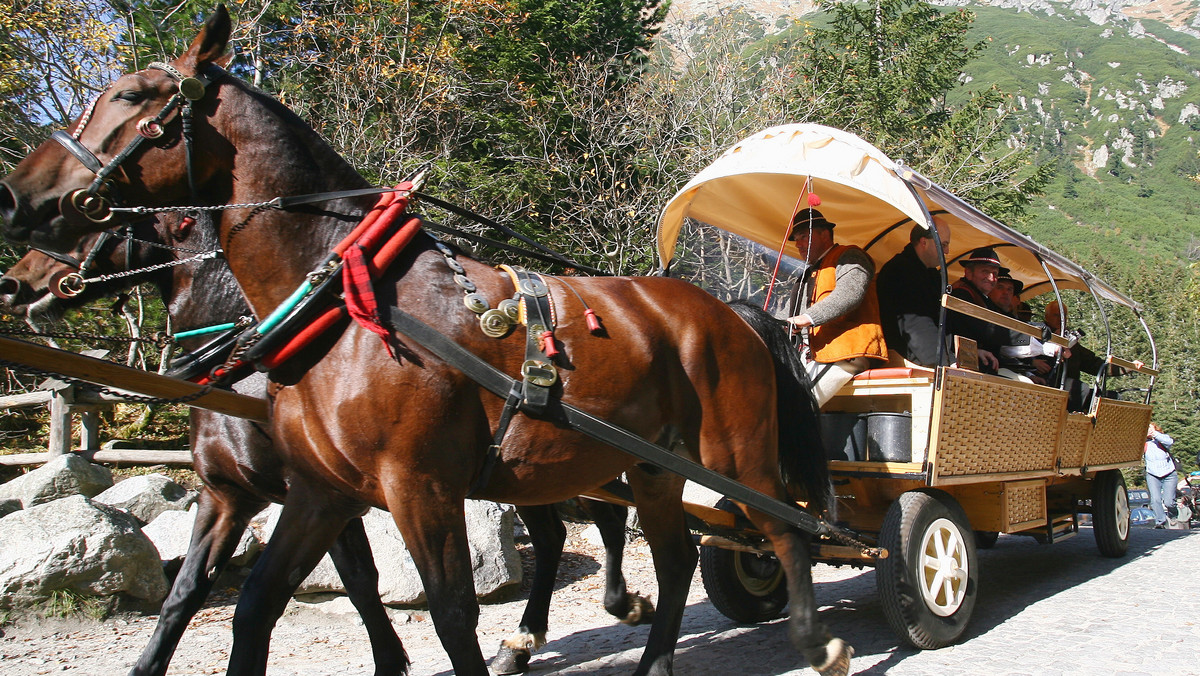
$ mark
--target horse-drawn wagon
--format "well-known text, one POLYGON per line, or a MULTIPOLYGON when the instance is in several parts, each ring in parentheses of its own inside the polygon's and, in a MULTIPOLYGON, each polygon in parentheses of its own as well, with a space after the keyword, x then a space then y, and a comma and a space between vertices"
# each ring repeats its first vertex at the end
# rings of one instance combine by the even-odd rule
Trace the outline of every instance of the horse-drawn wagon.
MULTIPOLYGON (((1106 357, 1081 410, 1070 410, 1063 383, 1032 384, 957 367, 946 349, 938 366, 922 368, 893 353, 888 363, 858 374, 822 407, 823 425, 837 500, 836 523, 871 538, 889 554, 875 560, 817 551, 819 561, 874 563, 883 606, 891 627, 913 647, 937 648, 955 641, 965 628, 974 606, 978 576, 976 546, 992 546, 998 533, 1021 533, 1049 543, 1078 533, 1081 513, 1091 513, 1097 546, 1104 556, 1123 556, 1129 536, 1129 509, 1121 469, 1139 465, 1150 412, 1148 387, 1140 402, 1114 399, 1106 383, 1110 373, 1142 372, 1153 382, 1156 369, 1113 355, 1110 335, 1106 357)), ((816 125, 789 125, 765 130, 733 146, 682 188, 664 208, 658 230, 658 254, 669 274, 692 280, 722 297, 742 296, 778 307, 801 254, 787 238, 792 215, 810 194, 825 217, 836 223, 837 242, 861 246, 879 268, 906 245, 914 223, 929 229, 935 214, 953 233, 941 265, 943 289, 956 262, 978 247, 993 247, 1030 298, 1072 289, 1091 295, 1107 328, 1106 303, 1122 307, 1144 327, 1138 304, 1073 262, 996 221, 852 134, 816 125)), ((778 611, 776 586, 780 579, 766 552, 745 540, 708 536, 703 544, 730 549, 721 553, 707 547, 701 561, 710 597, 725 614, 742 621, 761 620, 778 611)), ((1046 336, 1042 328, 944 296, 942 313, 959 311, 1025 334, 1067 346, 1068 336, 1046 336)))
MULTIPOLYGON (((473 594, 462 504, 468 496, 536 507, 595 490, 624 472, 640 511, 659 577, 659 605, 637 674, 669 673, 696 551, 688 544, 680 474, 749 507, 743 515, 693 504, 686 508, 705 534, 704 575, 715 604, 726 611, 762 620, 790 604, 793 643, 824 674, 846 674, 852 650, 820 624, 811 588, 809 535, 819 560, 877 565, 887 616, 912 643, 932 648, 956 639, 970 615, 978 575, 973 531, 1040 532, 1048 541, 1073 532, 1088 499, 1102 553, 1123 554, 1128 534, 1127 502, 1119 468, 1136 462, 1149 406, 1104 398, 1097 387, 1088 413, 1068 413, 1065 391, 991 378, 948 366, 874 370, 849 383, 825 409, 856 419, 912 421, 867 455, 825 463, 810 439, 818 422, 782 330, 760 312, 732 309, 686 283, 670 279, 536 279, 501 273, 432 238, 406 209, 413 189, 376 190, 291 113, 222 69, 232 24, 219 7, 182 57, 121 78, 66 132, 57 133, 0 183, 0 226, 9 240, 63 250, 126 219, 165 212, 191 227, 193 210, 210 214, 201 227, 219 245, 259 322, 241 334, 233 353, 212 376, 254 364, 272 372, 272 477, 287 488, 279 525, 238 600, 229 673, 265 673, 270 632, 294 587, 368 505, 390 509, 423 577, 435 626, 458 674, 487 674, 475 633, 478 606, 473 594), (838 524, 796 507, 801 492, 819 512, 827 470, 836 478, 838 524), (306 341, 264 339, 284 325, 306 341), (515 316, 490 304, 521 299, 515 316), (557 319, 534 328, 534 312, 557 319)), ((725 261, 759 262, 779 244, 790 206, 805 190, 818 192, 847 235, 882 260, 912 222, 928 226, 932 212, 945 212, 956 224, 955 246, 1012 245, 1015 274, 1034 288, 1080 288, 1136 311, 1138 306, 1065 259, 1002 226, 853 137, 823 128, 790 127, 749 138, 686 186, 663 214, 659 253, 670 264, 684 216, 724 229, 716 237, 725 261), (801 161, 758 150, 781 145, 801 161)), ((377 664, 408 665, 398 640, 381 643, 377 664)), ((200 583, 211 584, 213 567, 195 565, 200 583)), ((545 632, 522 624, 532 647, 545 632)), ((164 646, 153 669, 164 668, 173 643, 164 646)), ((1111 364, 1151 372, 1139 364, 1109 357, 1111 364)), ((754 272, 738 279, 753 288, 754 272)))

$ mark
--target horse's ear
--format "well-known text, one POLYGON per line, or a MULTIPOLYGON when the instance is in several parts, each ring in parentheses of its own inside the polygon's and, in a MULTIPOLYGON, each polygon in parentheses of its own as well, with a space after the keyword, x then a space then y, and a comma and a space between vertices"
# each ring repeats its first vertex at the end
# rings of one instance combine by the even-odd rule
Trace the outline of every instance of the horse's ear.
POLYGON ((226 49, 231 33, 231 19, 224 5, 220 3, 207 20, 185 54, 181 57, 180 61, 189 63, 193 68, 193 72, 198 72, 210 64, 222 65, 228 62, 230 56, 226 54, 226 49))

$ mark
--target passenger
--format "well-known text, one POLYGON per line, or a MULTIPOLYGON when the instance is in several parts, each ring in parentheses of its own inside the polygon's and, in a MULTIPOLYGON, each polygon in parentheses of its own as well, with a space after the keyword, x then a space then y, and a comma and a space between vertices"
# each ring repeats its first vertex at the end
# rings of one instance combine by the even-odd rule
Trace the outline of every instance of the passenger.
MULTIPOLYGON (((1065 368, 1065 377, 1064 388, 1069 394, 1068 411, 1085 411, 1086 407, 1083 394, 1083 384, 1079 377, 1084 370, 1097 376, 1105 366, 1105 360, 1081 344, 1074 343, 1063 352, 1063 363, 1060 367, 1065 368)), ((1045 308, 1045 325, 1055 334, 1062 335, 1064 319, 1069 309, 1058 301, 1051 301, 1045 308)), ((1083 334, 1076 331, 1072 338, 1076 339, 1083 334)), ((1049 368, 1043 366, 1042 370, 1049 372, 1049 368)))
POLYGON ((1013 278, 1010 271, 1003 268, 1001 273, 998 277, 995 285, 988 296, 1003 314, 1016 318, 1016 309, 1019 302, 1019 295, 1023 287, 1023 283, 1013 278))
MULTIPOLYGON (((952 296, 999 313, 999 308, 987 297, 995 286, 1002 268, 999 258, 993 249, 985 247, 976 249, 959 263, 964 267, 964 275, 951 286, 952 296)), ((948 334, 973 339, 977 346, 980 372, 996 374, 999 368, 998 351, 1006 341, 1008 331, 987 321, 951 311, 948 315, 948 334)))
POLYGON ((813 394, 822 406, 856 374, 868 368, 871 360, 886 361, 887 349, 879 319, 878 303, 873 282, 875 264, 859 247, 835 244, 833 238, 834 225, 815 209, 809 208, 796 213, 789 238, 796 244, 801 257, 809 266, 793 289, 789 305, 791 315, 787 320, 795 330, 807 335, 806 348, 801 350, 813 384, 813 394))
MULTIPOLYGON (((1047 381, 1039 371, 1039 365, 1033 360, 1038 357, 1049 357, 1051 362, 1059 350, 1058 346, 1051 343, 1043 343, 1036 338, 1017 331, 1008 331, 1008 339, 999 352, 1000 364, 999 375, 1023 381, 1044 385, 1047 381)), ((1020 304, 1019 295, 1023 288, 1023 283, 1011 276, 1010 271, 1002 270, 989 297, 1003 313, 1016 318, 1016 312, 1020 304)))
POLYGON ((881 268, 877 281, 880 316, 887 345, 901 354, 905 359, 923 366, 938 366, 939 321, 943 286, 938 268, 942 261, 941 253, 950 250, 950 228, 936 215, 934 221, 941 244, 940 252, 932 231, 918 225, 911 229, 908 244, 881 268))

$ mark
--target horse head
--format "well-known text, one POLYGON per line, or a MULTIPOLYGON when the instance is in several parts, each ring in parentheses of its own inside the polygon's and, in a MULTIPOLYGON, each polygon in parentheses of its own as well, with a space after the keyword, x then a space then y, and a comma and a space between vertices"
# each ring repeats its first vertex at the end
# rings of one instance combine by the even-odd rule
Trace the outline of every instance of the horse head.
POLYGON ((186 117, 202 118, 211 115, 217 104, 208 83, 221 75, 232 24, 223 4, 211 15, 185 54, 169 64, 160 64, 117 78, 74 123, 70 133, 59 132, 29 155, 0 184, 0 228, 8 240, 58 251, 70 250, 83 235, 106 230, 129 218, 124 213, 111 210, 125 204, 151 207, 178 203, 189 196, 189 188, 204 184, 216 175, 229 176, 228 141, 216 137, 211 126, 197 124, 194 139, 185 135, 186 117))
POLYGON ((164 290, 170 283, 169 273, 151 272, 108 279, 104 277, 159 265, 167 262, 173 257, 168 249, 153 245, 167 242, 168 226, 158 221, 142 220, 122 229, 119 233, 108 231, 84 235, 65 253, 32 249, 0 277, 0 309, 25 318, 32 323, 39 325, 56 319, 69 309, 80 307, 97 299, 117 294, 138 283, 149 281, 164 290))

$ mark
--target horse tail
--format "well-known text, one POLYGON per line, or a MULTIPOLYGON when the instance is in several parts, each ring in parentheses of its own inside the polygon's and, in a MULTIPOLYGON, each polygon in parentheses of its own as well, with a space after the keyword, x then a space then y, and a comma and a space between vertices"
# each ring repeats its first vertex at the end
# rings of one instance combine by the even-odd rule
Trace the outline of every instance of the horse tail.
POLYGON ((818 514, 823 513, 831 501, 831 484, 820 432, 819 409, 811 390, 810 380, 798 351, 791 343, 783 323, 753 304, 741 300, 728 303, 732 310, 756 331, 771 353, 774 366, 777 396, 777 414, 779 430, 779 459, 781 475, 788 488, 801 487, 807 497, 811 511, 818 514))

